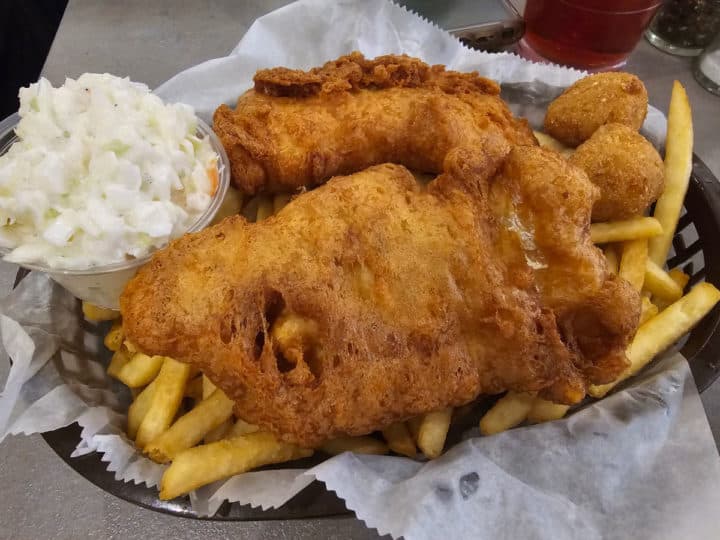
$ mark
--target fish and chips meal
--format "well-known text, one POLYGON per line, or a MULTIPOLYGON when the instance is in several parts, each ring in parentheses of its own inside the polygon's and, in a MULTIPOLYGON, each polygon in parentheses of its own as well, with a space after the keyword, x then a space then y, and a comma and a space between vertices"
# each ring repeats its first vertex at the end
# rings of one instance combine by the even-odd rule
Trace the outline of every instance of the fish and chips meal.
MULTIPOLYGON (((638 77, 625 73, 601 73, 579 80, 549 105, 542 134, 511 113, 496 83, 475 73, 459 73, 406 56, 387 55, 370 60, 355 52, 308 71, 274 68, 257 71, 254 87, 240 96, 234 109, 221 103, 214 114, 214 129, 229 158, 233 185, 212 226, 186 235, 170 207, 182 191, 185 211, 208 205, 214 156, 195 139, 193 124, 179 105, 177 126, 162 120, 160 111, 143 116, 147 129, 166 139, 168 154, 132 173, 132 185, 122 184, 124 160, 148 150, 118 141, 102 139, 98 168, 115 159, 111 175, 93 192, 101 201, 105 184, 132 191, 130 199, 108 195, 110 209, 126 201, 140 215, 136 233, 155 253, 123 290, 119 312, 83 303, 86 319, 114 322, 104 343, 114 353, 106 371, 132 390, 126 434, 148 458, 166 465, 159 497, 170 500, 207 484, 265 465, 348 451, 432 459, 442 455, 450 424, 482 396, 502 396, 479 420, 480 433, 490 436, 526 422, 532 424, 563 418, 572 406, 603 396, 677 342, 720 301, 720 291, 704 281, 687 290, 689 276, 678 269, 664 269, 690 179, 693 134, 690 106, 681 84, 673 85, 664 160, 639 131, 648 110, 647 92, 638 77), (137 199, 152 201, 157 188, 165 213, 138 208, 137 199)), ((86 242, 125 238, 135 214, 97 237, 85 226, 53 225, 59 216, 68 223, 67 210, 53 203, 59 214, 45 217, 30 243, 9 247, 64 256, 55 239, 83 250, 86 242)), ((0 185, 21 174, 0 160, 0 185)), ((136 255, 125 243, 114 244, 114 256, 136 255)), ((6 228, 25 223, 2 214, 6 228)), ((36 87, 37 105, 42 110, 43 87, 36 87)), ((66 188, 60 187, 50 202, 63 199, 66 188)))

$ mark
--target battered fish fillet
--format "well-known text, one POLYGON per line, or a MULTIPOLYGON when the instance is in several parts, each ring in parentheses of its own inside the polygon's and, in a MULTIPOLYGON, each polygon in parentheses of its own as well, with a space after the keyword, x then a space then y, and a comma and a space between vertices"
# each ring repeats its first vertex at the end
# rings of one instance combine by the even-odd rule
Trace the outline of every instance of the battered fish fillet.
POLYGON ((626 365, 624 351, 639 322, 639 295, 624 281, 611 274, 589 236, 590 211, 598 191, 583 174, 554 153, 537 147, 515 147, 511 152, 503 137, 490 137, 478 148, 457 148, 445 159, 445 173, 424 187, 401 165, 383 164, 346 177, 336 177, 320 188, 295 198, 273 218, 250 224, 238 215, 199 233, 186 235, 155 255, 128 285, 120 301, 125 335, 145 353, 170 356, 197 366, 236 402, 235 414, 286 440, 311 448, 334 436, 364 434, 422 413, 469 402, 481 393, 495 394, 505 390, 538 391, 542 396, 570 404, 583 399, 587 384, 612 381, 626 365))
POLYGON ((254 88, 240 97, 234 110, 223 104, 215 111, 213 128, 223 143, 231 163, 232 177, 236 185, 246 193, 293 191, 301 186, 315 186, 336 175, 349 174, 373 165, 389 162, 402 164, 416 171, 436 174, 441 172, 444 158, 452 148, 477 144, 487 132, 500 135, 513 144, 537 144, 525 120, 516 119, 499 96, 499 86, 495 82, 471 73, 445 71, 444 66, 430 66, 415 58, 390 55, 367 60, 359 53, 352 53, 308 72, 281 68, 257 71, 254 88))

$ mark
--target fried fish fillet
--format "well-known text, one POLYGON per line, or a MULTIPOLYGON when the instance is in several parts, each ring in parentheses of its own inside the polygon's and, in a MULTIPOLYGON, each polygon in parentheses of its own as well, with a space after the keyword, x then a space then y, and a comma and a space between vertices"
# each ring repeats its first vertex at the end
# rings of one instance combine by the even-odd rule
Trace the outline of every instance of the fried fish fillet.
POLYGON ((279 68, 258 71, 255 77, 255 88, 240 96, 235 110, 223 104, 215 111, 213 128, 223 143, 231 163, 232 177, 236 185, 246 193, 293 191, 301 186, 315 186, 336 175, 349 174, 373 165, 389 162, 401 164, 419 172, 436 174, 441 172, 444 158, 453 147, 477 144, 487 132, 500 135, 513 144, 537 144, 525 120, 516 119, 499 96, 499 87, 495 82, 471 73, 445 71, 444 66, 430 66, 417 59, 392 55, 367 60, 359 53, 353 53, 306 72, 279 68))
POLYGON ((587 384, 612 381, 626 367, 625 349, 638 324, 640 297, 628 284, 608 271, 602 253, 590 243, 589 231, 591 207, 599 192, 582 172, 552 152, 536 147, 510 147, 502 136, 490 136, 477 148, 456 148, 445 159, 445 172, 423 188, 402 165, 385 164, 339 178, 294 199, 276 215, 260 223, 248 223, 238 215, 199 233, 186 235, 155 255, 129 284, 120 299, 125 335, 145 353, 170 356, 197 366, 236 402, 235 414, 288 441, 312 448, 335 436, 363 434, 429 411, 465 404, 481 393, 532 391, 559 402, 576 403, 584 397, 587 384))

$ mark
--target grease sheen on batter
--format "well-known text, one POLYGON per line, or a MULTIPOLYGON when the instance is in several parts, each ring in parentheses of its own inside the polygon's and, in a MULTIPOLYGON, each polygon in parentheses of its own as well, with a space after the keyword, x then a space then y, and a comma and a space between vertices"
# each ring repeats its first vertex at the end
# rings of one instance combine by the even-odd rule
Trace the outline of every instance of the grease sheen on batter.
POLYGON ((382 164, 346 177, 336 177, 317 189, 294 198, 279 214, 256 224, 237 216, 196 234, 187 235, 156 254, 129 284, 120 301, 125 333, 144 353, 170 356, 198 367, 236 402, 235 414, 287 440, 310 448, 341 434, 360 435, 429 411, 465 404, 484 392, 531 391, 560 402, 575 403, 584 397, 587 384, 612 381, 626 366, 624 351, 638 324, 640 301, 634 289, 608 271, 602 254, 589 240, 590 209, 599 192, 582 172, 552 152, 533 146, 510 147, 504 138, 490 132, 480 146, 455 148, 444 160, 444 173, 424 187, 402 165, 382 164))

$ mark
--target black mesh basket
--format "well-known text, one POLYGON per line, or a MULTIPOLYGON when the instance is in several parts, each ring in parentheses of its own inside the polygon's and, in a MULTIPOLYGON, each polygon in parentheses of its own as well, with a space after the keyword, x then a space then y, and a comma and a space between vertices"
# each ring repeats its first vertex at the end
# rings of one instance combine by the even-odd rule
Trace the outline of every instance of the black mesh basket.
MULTIPOLYGON (((712 249, 712 238, 720 239, 720 184, 701 160, 695 158, 683 215, 673 241, 673 249, 667 262, 669 268, 680 268, 691 276, 688 288, 703 279, 720 286, 720 249, 712 249)), ((98 487, 121 498, 144 507, 180 516, 196 517, 187 496, 166 502, 159 500, 157 489, 115 480, 113 472, 108 472, 98 453, 70 458, 80 438, 80 428, 75 424, 43 435, 44 439, 67 464, 98 487)), ((223 504, 215 516, 207 519, 226 520, 259 520, 325 517, 349 513, 343 502, 318 482, 314 482, 281 508, 266 511, 237 504, 223 504)), ((720 334, 717 329, 720 318, 720 306, 716 306, 681 343, 681 352, 687 357, 699 390, 703 391, 714 381, 720 371, 720 334)), ((477 424, 477 418, 495 401, 491 398, 477 402, 471 413, 453 422, 447 441, 448 445, 455 444, 467 428, 477 424)), ((547 88, 537 88, 524 84, 504 86, 504 93, 520 92, 522 99, 517 102, 526 102, 536 107, 546 104, 548 97, 547 88), (533 98, 533 91, 537 92, 537 99, 533 98)), ((312 466, 322 460, 321 456, 294 463, 294 467, 312 466)), ((90 330, 100 342, 108 327, 100 326, 90 330)), ((14 121, 12 117, 0 123, 1 133, 14 121)), ((0 140, 0 154, 8 145, 11 140, 4 138, 0 140)), ((21 270, 17 275, 16 284, 27 274, 21 270)))
MULTIPOLYGON (((680 220, 667 263, 668 269, 679 268, 690 276, 688 288, 701 281, 706 281, 720 287, 720 250, 712 247, 713 238, 720 240, 720 184, 707 167, 700 159, 694 156, 691 180, 684 206, 683 214, 680 220)), ((720 305, 715 308, 691 331, 683 345, 681 351, 688 360, 698 388, 702 392, 712 384, 720 372, 720 334, 717 330, 720 319, 720 305)))
MULTIPOLYGON (((720 249, 712 249, 712 238, 720 239, 720 184, 701 160, 696 157, 693 163, 693 171, 684 209, 667 263, 669 268, 680 268, 690 276, 689 287, 704 279, 720 287, 720 249)), ((180 516, 196 517, 186 496, 167 502, 159 500, 156 489, 115 480, 113 473, 107 471, 98 454, 94 453, 70 459, 79 439, 80 430, 77 424, 42 435, 57 454, 74 469, 102 489, 128 501, 148 508, 180 516)), ((314 518, 348 514, 345 504, 320 483, 314 482, 281 508, 265 511, 245 505, 224 503, 211 520, 258 520, 314 518)), ((681 350, 688 360, 697 385, 701 392, 711 385, 720 371, 720 332, 716 332, 720 319, 720 305, 714 308, 683 340, 681 350)), ((477 419, 492 403, 492 399, 478 403, 473 413, 453 424, 447 440, 449 445, 459 441, 464 430, 476 423, 477 419)), ((318 458, 310 458, 304 462, 296 462, 295 467, 312 466, 318 462, 318 458)))

